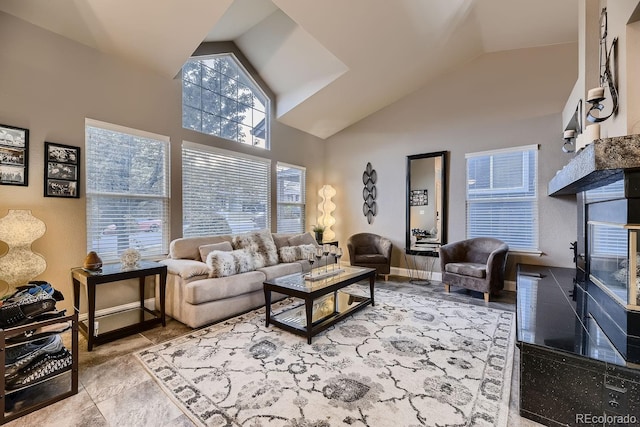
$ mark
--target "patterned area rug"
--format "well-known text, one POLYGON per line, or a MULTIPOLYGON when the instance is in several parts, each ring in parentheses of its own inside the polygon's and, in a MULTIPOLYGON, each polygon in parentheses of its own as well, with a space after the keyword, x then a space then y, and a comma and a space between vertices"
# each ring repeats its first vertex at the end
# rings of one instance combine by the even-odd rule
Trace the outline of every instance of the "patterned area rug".
MULTIPOLYGON (((310 346, 304 338, 273 327, 265 328, 265 308, 259 309, 135 354, 165 391, 196 424, 205 426, 251 426, 314 427, 337 426, 506 426, 508 415, 515 329, 514 313, 385 290, 376 290, 376 307, 370 306, 314 337, 310 346)), ((289 299, 273 305, 275 313, 295 303, 289 299)), ((365 287, 354 286, 360 294, 365 287)))

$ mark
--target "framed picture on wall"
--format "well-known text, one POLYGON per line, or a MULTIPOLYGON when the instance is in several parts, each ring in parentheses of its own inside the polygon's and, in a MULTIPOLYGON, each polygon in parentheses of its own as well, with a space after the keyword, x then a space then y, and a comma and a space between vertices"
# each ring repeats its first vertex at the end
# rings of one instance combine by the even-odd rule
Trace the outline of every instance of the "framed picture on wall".
POLYGON ((29 132, 27 129, 19 128, 0 124, 0 184, 26 186, 28 185, 28 154, 29 132))
POLYGON ((428 191, 429 190, 426 189, 422 190, 411 190, 410 195, 410 206, 423 206, 428 205, 428 191))
POLYGON ((80 148, 71 146, 53 143, 49 142, 45 142, 45 159, 44 182, 44 197, 51 197, 79 198, 80 166, 80 148))

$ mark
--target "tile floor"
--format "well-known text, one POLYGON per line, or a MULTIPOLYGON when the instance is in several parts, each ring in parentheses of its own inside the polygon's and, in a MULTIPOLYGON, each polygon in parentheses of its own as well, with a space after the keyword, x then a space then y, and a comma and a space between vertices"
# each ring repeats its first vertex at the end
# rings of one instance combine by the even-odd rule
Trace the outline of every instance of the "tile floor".
MULTIPOLYGON (((192 329, 170 318, 165 328, 160 327, 96 347, 92 352, 86 352, 86 340, 80 335, 79 372, 79 390, 78 394, 6 424, 10 427, 53 426, 57 427, 86 426, 98 427, 105 426, 131 427, 148 426, 194 426, 191 422, 160 388, 133 355, 137 351, 169 339, 185 334, 192 329)), ((429 285, 413 285, 405 277, 391 276, 390 281, 377 281, 377 287, 415 294, 422 294, 479 305, 485 305, 481 294, 470 294, 463 290, 453 290, 449 295, 437 281, 429 285)), ((512 383, 510 411, 508 425, 526 427, 540 425, 518 415, 518 368, 519 354, 516 348, 512 383)), ((515 311, 515 292, 504 292, 488 304, 492 307, 515 311)))

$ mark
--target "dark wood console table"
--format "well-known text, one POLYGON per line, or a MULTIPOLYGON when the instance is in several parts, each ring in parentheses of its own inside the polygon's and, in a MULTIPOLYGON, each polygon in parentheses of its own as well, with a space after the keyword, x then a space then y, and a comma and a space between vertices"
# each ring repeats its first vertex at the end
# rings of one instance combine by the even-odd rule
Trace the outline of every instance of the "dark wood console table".
POLYGON ((519 264, 517 276, 517 344, 520 349, 520 415, 549 426, 600 425, 638 425, 640 421, 640 366, 627 362, 611 343, 590 313, 589 307, 596 302, 589 293, 592 283, 575 281, 576 269, 519 264))
POLYGON ((74 290, 74 307, 79 310, 81 284, 86 287, 88 303, 87 321, 79 322, 79 329, 87 338, 89 352, 94 346, 138 332, 160 323, 165 327, 165 301, 167 270, 166 265, 148 261, 141 261, 137 267, 128 269, 123 268, 121 264, 105 264, 100 271, 93 272, 80 268, 75 268, 71 271, 74 290), (120 311, 104 316, 96 317, 96 286, 134 278, 139 278, 140 300, 140 306, 134 309, 120 311), (150 276, 159 277, 160 305, 160 310, 152 311, 144 307, 144 298, 145 278, 150 276), (98 329, 98 319, 100 324, 98 329))

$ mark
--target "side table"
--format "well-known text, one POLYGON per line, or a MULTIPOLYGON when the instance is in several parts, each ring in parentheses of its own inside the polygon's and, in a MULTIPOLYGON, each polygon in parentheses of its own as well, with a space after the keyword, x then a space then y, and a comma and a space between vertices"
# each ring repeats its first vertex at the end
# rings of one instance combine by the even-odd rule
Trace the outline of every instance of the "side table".
POLYGON ((435 248, 418 248, 412 247, 405 250, 405 261, 410 278, 410 282, 416 284, 427 285, 431 283, 432 273, 436 258, 440 255, 435 248))
POLYGON ((85 286, 88 301, 87 320, 79 322, 78 329, 86 336, 88 343, 88 351, 92 351, 94 346, 142 331, 160 323, 166 327, 165 306, 167 269, 165 265, 156 262, 143 261, 135 268, 123 268, 121 264, 105 264, 100 271, 89 271, 82 268, 73 268, 71 272, 74 292, 74 307, 79 311, 80 299, 80 285, 85 286), (134 278, 139 278, 140 306, 135 308, 124 310, 102 316, 96 317, 96 286, 102 285, 134 278), (158 280, 160 295, 160 310, 151 311, 144 306, 145 277, 153 276, 158 280))

